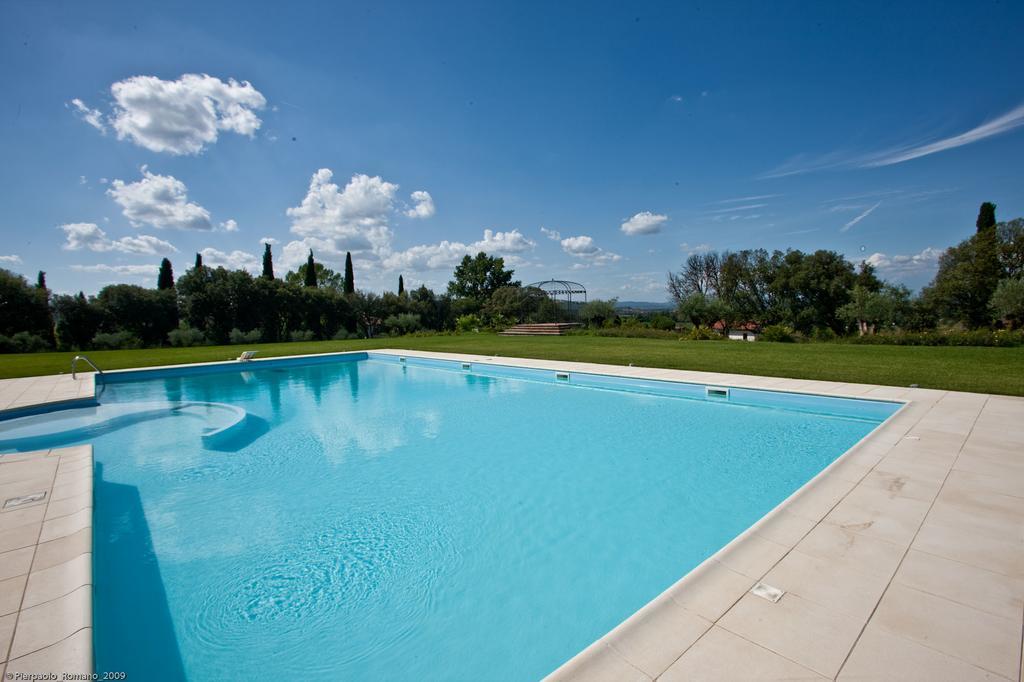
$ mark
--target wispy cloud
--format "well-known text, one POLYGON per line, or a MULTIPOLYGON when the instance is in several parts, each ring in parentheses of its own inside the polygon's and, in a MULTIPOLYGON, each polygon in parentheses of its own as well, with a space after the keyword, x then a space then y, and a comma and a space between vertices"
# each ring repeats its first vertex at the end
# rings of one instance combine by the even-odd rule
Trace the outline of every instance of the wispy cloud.
POLYGON ((882 202, 880 201, 867 209, 845 224, 840 230, 840 232, 845 232, 866 218, 880 206, 882 202))
POLYGON ((878 153, 875 157, 860 164, 863 167, 877 167, 891 165, 966 145, 1008 132, 1024 124, 1024 103, 1003 115, 960 134, 929 143, 909 146, 878 153))
POLYGON ((780 194, 764 194, 760 195, 742 197, 722 200, 714 202, 715 205, 748 202, 764 200, 783 196, 780 194))
POLYGON ((914 142, 883 150, 865 153, 845 151, 836 151, 820 155, 798 154, 775 168, 758 175, 756 179, 772 179, 825 170, 841 168, 872 168, 892 165, 963 146, 1014 130, 1024 125, 1024 103, 1004 114, 960 134, 928 142, 914 142))
POLYGON ((758 209, 768 205, 764 203, 758 203, 756 204, 749 204, 707 211, 707 213, 712 214, 730 213, 758 209))

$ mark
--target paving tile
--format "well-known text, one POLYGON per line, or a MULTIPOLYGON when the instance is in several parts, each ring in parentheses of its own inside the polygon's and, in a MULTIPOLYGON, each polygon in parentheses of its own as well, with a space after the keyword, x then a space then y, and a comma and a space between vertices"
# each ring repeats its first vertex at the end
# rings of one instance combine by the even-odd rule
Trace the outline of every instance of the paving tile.
POLYGON ((880 603, 872 622, 882 629, 909 639, 1005 677, 1012 678, 1017 676, 1020 663, 1021 619, 1006 619, 898 584, 892 584, 880 603))
POLYGON ((932 682, 945 680, 960 682, 968 682, 1004 679, 963 661, 884 630, 872 623, 866 628, 837 679, 843 682, 890 680, 932 682))
POLYGON ((1024 518, 1019 517, 1010 509, 999 509, 995 507, 1000 498, 1012 500, 1016 499, 990 493, 982 494, 987 504, 975 504, 962 498, 954 498, 949 494, 939 497, 929 514, 928 521, 967 532, 988 536, 996 540, 1010 542, 1024 542, 1024 518))
POLYGON ((92 628, 86 627, 53 645, 22 657, 9 661, 7 665, 7 672, 13 675, 20 673, 24 675, 41 675, 52 673, 58 676, 52 679, 59 679, 63 673, 93 673, 92 628))
POLYGON ((0 552, 6 552, 21 548, 34 546, 38 540, 42 524, 38 523, 28 525, 24 525, 9 529, 0 531, 0 552))
POLYGON ((14 659, 53 645, 78 631, 91 626, 91 586, 84 586, 67 595, 21 611, 18 621, 18 626, 12 646, 9 658, 14 659))
POLYGON ((929 503, 920 500, 894 497, 883 491, 867 487, 859 487, 842 500, 826 518, 827 522, 832 523, 850 531, 899 544, 909 544, 928 511, 929 503))
POLYGON ((658 599, 644 607, 619 628, 607 635, 604 640, 632 665, 653 678, 658 676, 703 634, 712 626, 711 622, 687 610, 667 596, 658 599))
POLYGON ((9 511, 0 512, 0 531, 15 528, 26 525, 33 525, 40 524, 43 520, 46 510, 45 499, 43 504, 28 506, 9 511))
POLYGON ((840 560, 849 564, 852 568, 889 577, 894 573, 905 551, 902 547, 886 541, 862 535, 829 523, 820 523, 795 547, 800 551, 817 557, 840 560))
POLYGON ((11 613, 11 614, 0 617, 0 660, 6 660, 6 656, 14 633, 17 620, 17 613, 11 613))
POLYGON ((790 548, 760 537, 755 534, 749 534, 732 543, 715 555, 716 560, 731 570, 751 578, 758 579, 774 565, 790 548))
POLYGON ((92 493, 83 493, 79 495, 61 500, 53 501, 46 507, 45 519, 48 520, 75 513, 84 509, 88 509, 93 507, 93 497, 92 493))
POLYGON ((784 510, 777 510, 768 518, 759 523, 754 530, 757 535, 771 541, 787 547, 792 547, 801 539, 816 525, 814 521, 801 517, 784 510))
POLYGON ((697 642, 659 678, 659 682, 686 682, 732 680, 770 681, 779 680, 820 680, 827 679, 814 672, 719 627, 715 626, 697 642))
POLYGON ((32 560, 34 549, 33 547, 25 547, 0 554, 0 580, 5 580, 17 576, 28 573, 32 560))
POLYGON ((827 559, 813 556, 794 550, 785 557, 764 578, 762 582, 865 622, 868 618, 886 589, 889 577, 878 573, 870 573, 853 569, 846 562, 832 558, 827 559))
POLYGON ((619 654, 605 643, 600 642, 586 650, 584 655, 580 655, 571 660, 546 678, 546 682, 578 681, 593 682, 650 682, 651 678, 631 665, 619 654))
POLYGON ((30 573, 28 579, 24 597, 23 609, 38 605, 66 595, 83 586, 92 584, 92 554, 83 554, 66 562, 44 569, 30 573))
POLYGON ((61 485, 55 485, 52 490, 51 497, 51 502, 60 500, 80 495, 84 493, 91 493, 93 488, 92 477, 80 479, 74 482, 61 485))
POLYGON ((73 534, 92 525, 92 508, 86 508, 72 514, 45 521, 39 538, 39 542, 46 542, 73 534))
POLYGON ((892 580, 897 583, 985 611, 989 613, 1011 619, 1019 617, 1024 611, 1024 578, 1014 578, 934 555, 911 549, 892 580))
POLYGON ((791 593, 784 595, 776 604, 748 593, 717 622, 719 626, 801 665, 827 677, 835 677, 863 628, 863 621, 822 606, 791 593))
POLYGON ((669 590, 672 599, 689 611, 714 622, 737 602, 755 583, 754 579, 736 572, 715 561, 709 561, 702 564, 669 590))
POLYGON ((826 476, 816 480, 787 501, 786 506, 786 512, 814 521, 818 521, 825 517, 834 506, 854 487, 855 483, 841 479, 826 476))
POLYGON ((1013 577, 1024 577, 1024 553, 1020 544, 1016 542, 999 540, 989 536, 937 523, 930 518, 925 521, 912 546, 915 549, 1013 577))
POLYGON ((68 561, 82 554, 92 552, 92 527, 81 530, 71 535, 47 542, 40 543, 36 548, 34 561, 32 563, 32 571, 39 571, 68 561))
POLYGON ((898 474, 878 469, 874 469, 862 480, 860 485, 884 491, 892 497, 901 497, 931 502, 936 496, 941 486, 941 482, 934 482, 918 479, 906 474, 898 474))
POLYGON ((19 610, 28 575, 24 575, 17 576, 0 581, 0 615, 6 615, 19 610))

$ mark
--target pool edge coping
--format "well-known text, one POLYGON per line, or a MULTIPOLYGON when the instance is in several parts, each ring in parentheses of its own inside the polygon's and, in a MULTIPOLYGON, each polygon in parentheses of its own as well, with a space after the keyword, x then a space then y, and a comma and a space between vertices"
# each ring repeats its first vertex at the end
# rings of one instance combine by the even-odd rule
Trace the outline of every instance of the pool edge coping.
POLYGON ((15 528, 35 532, 35 540, 24 546, 4 551, 5 565, 17 564, 16 574, 5 578, 5 584, 18 583, 18 608, 0 619, 13 621, 0 665, 0 676, 21 675, 20 679, 29 679, 32 675, 93 673, 93 544, 92 540, 94 476, 92 445, 82 445, 6 455, 0 459, 0 470, 9 467, 17 468, 16 481, 4 481, 8 473, 0 473, 0 482, 7 491, 3 498, 31 494, 42 488, 46 494, 43 500, 19 506, 17 510, 0 510, 0 515, 30 512, 20 517, 15 528), (24 521, 39 516, 39 521, 24 521), (41 483, 48 476, 50 484, 41 483))

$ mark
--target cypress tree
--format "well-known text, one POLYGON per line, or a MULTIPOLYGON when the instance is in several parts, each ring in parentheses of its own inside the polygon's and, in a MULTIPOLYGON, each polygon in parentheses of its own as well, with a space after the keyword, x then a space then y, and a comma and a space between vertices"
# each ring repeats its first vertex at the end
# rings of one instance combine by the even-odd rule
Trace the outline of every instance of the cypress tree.
POLYGON ((995 214, 996 206, 993 202, 983 202, 980 207, 978 217, 976 223, 977 233, 987 229, 992 228, 996 225, 996 218, 995 214))
POLYGON ((158 290, 166 290, 174 288, 174 280, 171 262, 167 258, 163 258, 161 262, 158 276, 157 285, 158 290))
POLYGON ((37 277, 37 283, 36 285, 38 289, 45 290, 47 289, 46 279, 46 275, 45 271, 39 271, 37 277))
POLYGON ((262 277, 266 280, 273 280, 274 278, 272 258, 271 247, 270 243, 265 243, 265 250, 263 256, 263 268, 262 277))
POLYGON ((399 276, 398 287, 398 294, 401 295, 405 292, 403 276, 401 275, 399 276))
POLYGON ((201 253, 196 253, 195 263, 194 267, 196 271, 200 271, 203 267, 202 257, 201 253))
POLYGON ((306 265, 306 270, 304 274, 304 283, 306 287, 317 288, 317 279, 314 259, 312 250, 310 250, 306 265))
POLYGON ((344 287, 344 294, 351 294, 355 292, 354 281, 354 276, 351 253, 347 251, 346 256, 345 268, 344 287))

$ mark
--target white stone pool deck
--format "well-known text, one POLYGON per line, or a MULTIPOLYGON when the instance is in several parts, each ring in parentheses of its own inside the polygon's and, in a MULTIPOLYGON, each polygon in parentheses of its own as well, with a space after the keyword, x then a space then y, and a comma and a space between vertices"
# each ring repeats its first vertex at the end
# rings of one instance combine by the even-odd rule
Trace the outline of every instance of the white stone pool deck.
MULTIPOLYGON (((1021 646, 1024 627, 1024 398, 862 384, 387 349, 372 352, 574 372, 587 372, 705 384, 904 401, 905 407, 771 513, 631 617, 551 674, 551 680, 837 679, 842 680, 1022 680, 1021 646), (785 592, 776 603, 749 592, 760 582, 785 592)), ((0 380, 0 409, 28 406, 72 391, 65 378, 0 380)), ((0 583, 0 602, 7 603, 10 580, 0 583)), ((91 397, 91 374, 88 387, 73 397, 91 397)), ((62 672, 63 662, 54 658, 52 668, 62 672)), ((5 632, 3 615, 0 619, 0 645, 5 632)), ((8 461, 0 456, 0 478, 8 461)))

